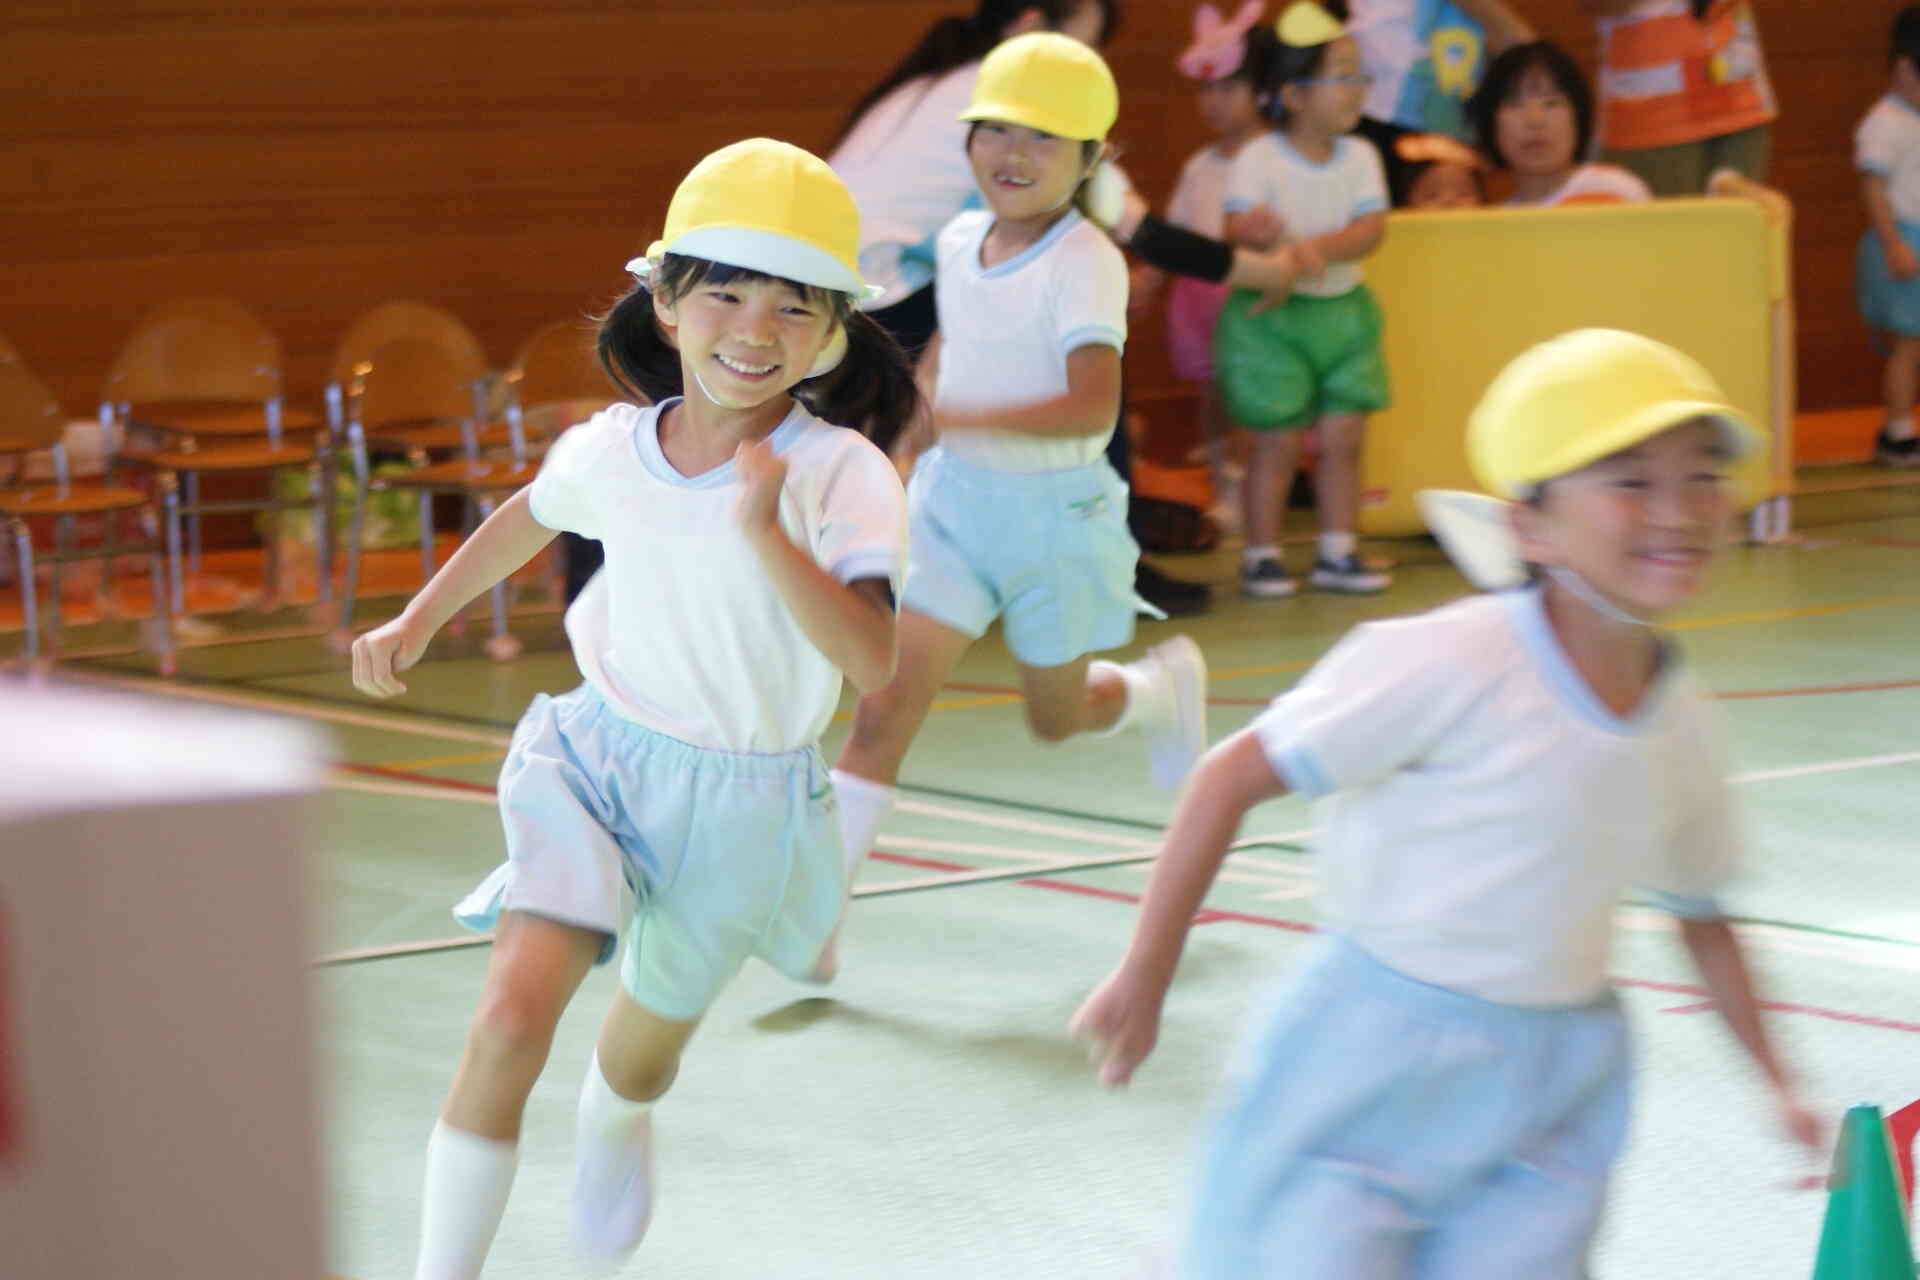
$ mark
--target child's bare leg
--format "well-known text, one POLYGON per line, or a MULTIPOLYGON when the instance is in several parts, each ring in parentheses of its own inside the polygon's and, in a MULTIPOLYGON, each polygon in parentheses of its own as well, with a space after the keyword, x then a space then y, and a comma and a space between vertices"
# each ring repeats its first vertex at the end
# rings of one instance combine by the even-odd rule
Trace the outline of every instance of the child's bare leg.
POLYGON ((1251 455, 1242 491, 1244 537, 1249 548, 1278 546, 1283 524, 1285 505, 1298 461, 1299 441, 1297 432, 1248 432, 1251 455))
POLYGON ((1360 493, 1360 459, 1366 419, 1365 414, 1330 414, 1319 419, 1317 426, 1318 454, 1313 475, 1320 532, 1352 534, 1356 528, 1360 493))
POLYGON ((594 1060, 589 1065, 577 1109, 576 1170, 572 1219, 575 1244, 585 1255, 602 1260, 622 1259, 638 1245, 650 1221, 654 1182, 650 1105, 669 1089, 677 1073, 681 1056, 699 1021, 667 1019, 642 1006, 623 991, 618 994, 603 1026, 594 1060))
POLYGON ((854 713, 852 730, 836 764, 836 771, 890 787, 897 779, 898 771, 937 694, 961 656, 974 639, 911 609, 902 609, 898 622, 898 661, 894 677, 886 687, 860 698, 854 713))
POLYGON ((502 1215, 515 1170, 518 1136, 526 1098, 546 1061, 558 1019, 603 946, 602 934, 510 910, 502 916, 482 996, 452 1088, 428 1147, 417 1280, 465 1280, 478 1274, 502 1215))
POLYGON ((1390 575, 1365 568, 1357 556, 1357 524, 1361 490, 1361 461, 1366 415, 1357 413, 1326 414, 1317 423, 1319 452, 1314 475, 1315 493, 1320 529, 1315 566, 1311 581, 1315 586, 1334 591, 1365 594, 1381 591, 1391 584, 1390 575))
POLYGON ((1912 416, 1920 386, 1920 336, 1890 335, 1892 348, 1884 373, 1884 394, 1890 431, 1904 427, 1910 437, 1912 433, 1912 416))
POLYGON ((1047 667, 1020 666, 1020 672, 1026 699, 1024 709, 1030 732, 1042 742, 1059 742, 1088 731, 1109 729, 1118 721, 1127 703, 1127 685, 1115 664, 1104 663, 1091 670, 1088 657, 1081 657, 1063 665, 1047 667))
POLYGON ((497 1140, 512 1141, 518 1138, 524 1102, 544 1066, 558 1019, 605 943, 603 934, 515 911, 504 913, 493 948, 481 1002, 470 1027, 464 1053, 441 1116, 453 1128, 497 1140))

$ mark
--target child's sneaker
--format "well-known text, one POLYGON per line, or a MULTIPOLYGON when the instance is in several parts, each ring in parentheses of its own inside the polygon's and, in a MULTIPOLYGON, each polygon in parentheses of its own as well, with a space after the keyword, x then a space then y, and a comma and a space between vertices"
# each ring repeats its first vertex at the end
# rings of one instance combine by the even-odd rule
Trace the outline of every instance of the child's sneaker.
POLYGON ((1896 440, 1883 428, 1876 438, 1874 460, 1877 464, 1892 467, 1909 467, 1920 466, 1920 436, 1896 440))
POLYGON ((1352 594, 1371 594, 1383 591, 1391 584, 1391 576, 1385 573, 1369 569, 1357 554, 1350 554, 1338 560, 1329 560, 1323 557, 1316 558, 1310 581, 1316 587, 1324 590, 1352 594))
POLYGON ((1297 582, 1288 574, 1281 560, 1269 557, 1250 565, 1243 565, 1241 572, 1241 589, 1243 594, 1251 597, 1272 599, 1290 597, 1297 592, 1297 582))
POLYGON ((1205 698, 1206 694, 1206 664, 1200 648, 1187 636, 1177 636, 1149 649, 1145 656, 1131 665, 1144 679, 1144 687, 1134 686, 1142 702, 1136 720, 1146 739, 1154 784, 1169 790, 1176 789, 1206 748, 1205 698))

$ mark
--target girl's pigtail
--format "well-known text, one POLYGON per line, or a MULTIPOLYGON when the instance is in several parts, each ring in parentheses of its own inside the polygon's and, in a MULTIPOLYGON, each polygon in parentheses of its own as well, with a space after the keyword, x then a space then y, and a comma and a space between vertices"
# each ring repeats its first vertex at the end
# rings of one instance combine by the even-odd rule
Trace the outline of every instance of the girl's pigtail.
POLYGON ((646 284, 638 281, 601 319, 596 348, 601 365, 617 385, 645 405, 683 394, 679 353, 660 330, 654 314, 652 296, 646 284))
POLYGON ((831 371, 796 385, 791 392, 816 418, 861 432, 884 451, 890 451, 895 439, 919 411, 920 396, 910 359, 891 336, 866 313, 854 310, 843 319, 849 346, 845 358, 831 371))

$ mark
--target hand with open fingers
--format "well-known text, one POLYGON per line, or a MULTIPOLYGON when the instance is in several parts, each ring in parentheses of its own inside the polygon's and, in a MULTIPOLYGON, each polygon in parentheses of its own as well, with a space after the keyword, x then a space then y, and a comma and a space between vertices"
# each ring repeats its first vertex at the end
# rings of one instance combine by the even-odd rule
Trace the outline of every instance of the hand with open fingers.
POLYGON ((1293 246, 1289 246, 1273 254, 1266 255, 1267 268, 1260 283, 1261 296, 1248 307, 1249 314, 1256 315, 1276 307, 1284 306, 1291 296, 1295 283, 1303 273, 1293 246))
POLYGON ((404 615, 357 637, 352 647, 352 669, 354 686, 362 693, 375 697, 389 697, 406 692, 406 687, 396 676, 416 664, 424 651, 427 637, 417 636, 404 615))
POLYGON ((1828 1139, 1825 1125, 1817 1114, 1804 1105, 1795 1091, 1789 1088, 1778 1088, 1775 1099, 1777 1112, 1787 1133, 1817 1159, 1823 1159, 1827 1153, 1828 1139))
POLYGON ((1920 255, 1916 255, 1913 249, 1902 240, 1896 240, 1889 248, 1887 255, 1889 271, 1896 280, 1911 280, 1920 275, 1920 255))
POLYGON ((1236 225, 1239 242, 1247 247, 1262 251, 1268 251, 1280 245, 1287 238, 1287 226, 1283 218, 1269 206, 1259 205, 1240 213, 1236 225))
POLYGON ((1157 1039, 1164 989, 1141 979, 1123 963, 1086 1000, 1069 1024, 1070 1035, 1089 1042, 1089 1051, 1103 1087, 1122 1088, 1153 1049, 1157 1039))
POLYGON ((743 489, 738 508, 738 519, 749 535, 765 532, 777 526, 780 496, 787 472, 787 465, 766 440, 744 442, 737 448, 734 461, 743 489))
POLYGON ((1293 241, 1290 248, 1300 276, 1304 278, 1316 277, 1324 273, 1327 267, 1326 257, 1314 240, 1293 241))

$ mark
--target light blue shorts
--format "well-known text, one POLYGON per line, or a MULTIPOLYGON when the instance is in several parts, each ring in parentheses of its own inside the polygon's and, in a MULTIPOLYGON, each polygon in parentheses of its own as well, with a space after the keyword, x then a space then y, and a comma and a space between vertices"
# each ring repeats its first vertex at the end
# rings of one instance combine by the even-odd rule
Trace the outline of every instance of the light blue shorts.
POLYGON ((615 712, 589 684, 564 695, 536 697, 518 725, 501 773, 498 793, 509 859, 454 909, 457 920, 476 931, 492 928, 503 910, 517 910, 608 935, 598 963, 609 961, 623 932, 627 937, 622 983, 636 1002, 664 1018, 687 1021, 702 1014, 749 956, 757 956, 794 979, 807 980, 844 904, 846 881, 829 772, 816 746, 779 754, 740 754, 696 747, 638 725, 615 712))
POLYGON ((921 457, 909 484, 910 545, 902 605, 976 639, 1001 616, 1008 645, 1017 661, 1032 668, 1058 666, 1090 653, 1120 648, 1132 640, 1136 607, 1133 586, 1139 550, 1127 527, 1127 486, 1103 459, 1079 468, 1035 473, 1002 472, 962 461, 938 446, 921 457))
MULTIPOLYGON (((1920 336, 1920 278, 1897 280, 1892 275, 1884 249, 1877 234, 1869 229, 1859 239, 1856 256, 1856 298, 1863 317, 1871 329, 1905 337, 1920 336)), ((1899 221, 1897 228, 1900 236, 1910 249, 1920 254, 1920 224, 1899 221)))
POLYGON ((1206 1147, 1182 1246, 1180 1280, 1235 1280, 1276 1275, 1301 1280, 1572 1280, 1587 1276, 1586 1256, 1600 1222, 1610 1170, 1626 1136, 1631 1077, 1626 1019, 1611 992, 1589 1007, 1539 1010, 1499 1005, 1415 981, 1379 963, 1358 946, 1338 936, 1323 938, 1242 1047, 1206 1147))

